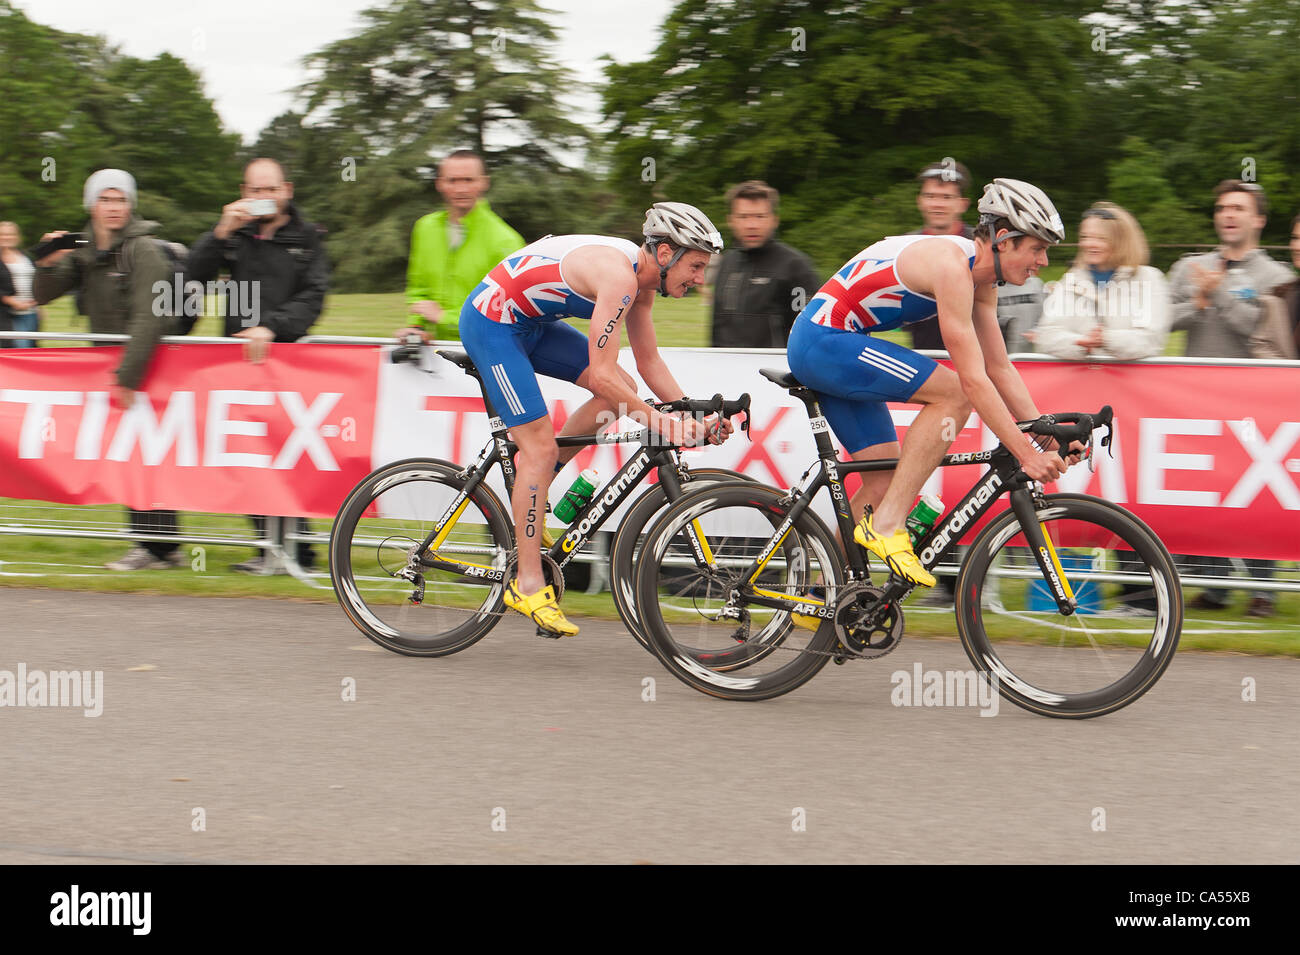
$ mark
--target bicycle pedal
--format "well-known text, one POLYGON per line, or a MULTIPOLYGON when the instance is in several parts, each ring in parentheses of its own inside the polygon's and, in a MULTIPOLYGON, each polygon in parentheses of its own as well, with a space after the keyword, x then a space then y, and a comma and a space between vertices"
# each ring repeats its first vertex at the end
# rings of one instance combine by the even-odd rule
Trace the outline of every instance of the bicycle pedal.
POLYGON ((546 629, 539 626, 536 631, 537 636, 549 639, 560 639, 563 635, 546 629))

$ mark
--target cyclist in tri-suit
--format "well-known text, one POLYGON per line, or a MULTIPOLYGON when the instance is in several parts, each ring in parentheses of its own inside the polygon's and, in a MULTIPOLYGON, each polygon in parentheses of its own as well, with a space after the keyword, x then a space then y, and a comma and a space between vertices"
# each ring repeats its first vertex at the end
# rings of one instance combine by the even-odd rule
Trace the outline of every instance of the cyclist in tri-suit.
POLYGON ((817 292, 796 319, 788 342, 788 361, 794 376, 817 393, 829 425, 855 461, 899 457, 895 471, 863 473, 863 485, 850 502, 855 514, 872 505, 855 530, 854 539, 912 583, 932 587, 936 582, 914 553, 903 521, 925 481, 934 471, 974 407, 990 430, 1012 451, 1029 477, 1042 482, 1054 481, 1067 466, 1057 454, 1039 448, 1014 423, 1040 415, 1029 392, 1008 357, 997 319, 996 284, 1021 285, 1048 263, 1046 249, 1064 239, 1064 227, 1047 195, 1027 182, 998 178, 984 188, 974 237, 909 235, 885 238, 854 256, 817 292), (936 316, 953 365, 952 371, 908 349, 871 335, 936 316), (924 404, 900 445, 885 401, 924 404))
POLYGON ((543 575, 539 545, 548 490, 560 465, 581 449, 560 449, 537 379, 537 373, 577 383, 595 395, 567 419, 562 435, 588 434, 626 415, 669 439, 683 444, 720 443, 732 430, 724 420, 713 425, 660 413, 638 398, 634 380, 617 365, 621 329, 625 324, 639 375, 662 402, 686 396, 659 354, 651 315, 655 293, 678 298, 703 281, 711 255, 722 250, 722 237, 706 216, 691 205, 663 201, 648 210, 642 246, 623 239, 593 235, 547 236, 506 257, 469 293, 458 318, 461 340, 480 372, 491 401, 519 448, 512 505, 518 544, 518 573, 505 590, 505 604, 534 620, 541 629, 558 636, 577 634, 578 628, 566 619, 543 575), (569 316, 590 320, 587 335, 560 320, 569 316))

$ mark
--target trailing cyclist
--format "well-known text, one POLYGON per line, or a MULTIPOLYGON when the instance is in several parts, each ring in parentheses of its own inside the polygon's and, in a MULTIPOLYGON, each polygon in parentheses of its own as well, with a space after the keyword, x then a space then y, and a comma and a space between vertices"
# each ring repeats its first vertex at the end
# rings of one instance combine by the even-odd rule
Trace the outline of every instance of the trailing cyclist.
POLYGON ((703 281, 711 255, 722 251, 722 238, 710 220, 694 206, 662 201, 648 210, 642 246, 623 239, 593 235, 548 236, 510 255, 492 269, 467 297, 459 318, 461 340, 480 371, 489 398, 519 447, 512 507, 518 544, 518 572, 505 589, 505 605, 531 618, 540 629, 556 636, 575 635, 579 629, 566 619, 542 571, 540 549, 547 492, 556 472, 579 448, 558 450, 553 426, 536 377, 538 373, 578 384, 594 395, 567 419, 562 435, 588 434, 625 415, 680 444, 721 443, 732 429, 724 419, 714 426, 657 412, 638 397, 634 380, 617 365, 621 329, 625 324, 639 375, 661 401, 675 401, 685 394, 660 356, 652 319, 655 292, 678 299, 703 281), (570 316, 590 320, 587 336, 561 320, 570 316))
POLYGON ((854 532, 855 540, 912 583, 932 587, 936 581, 914 553, 904 522, 909 508, 966 421, 972 408, 1015 456, 1028 477, 1041 482, 1055 481, 1068 465, 1056 454, 1040 448, 1016 427, 1016 419, 1038 418, 1039 413, 1019 373, 1009 361, 997 318, 997 284, 1021 285, 1048 263, 1047 248, 1064 240, 1064 225, 1049 198, 1037 187, 1015 179, 996 179, 984 188, 974 237, 910 235, 885 238, 854 256, 819 290, 796 319, 788 345, 788 364, 799 381, 815 391, 831 428, 855 461, 899 457, 897 470, 863 474, 862 488, 852 498, 853 514, 871 505, 854 532), (952 371, 904 347, 872 335, 936 316, 953 365, 952 371), (886 401, 919 403, 925 406, 910 427, 900 448, 886 401))

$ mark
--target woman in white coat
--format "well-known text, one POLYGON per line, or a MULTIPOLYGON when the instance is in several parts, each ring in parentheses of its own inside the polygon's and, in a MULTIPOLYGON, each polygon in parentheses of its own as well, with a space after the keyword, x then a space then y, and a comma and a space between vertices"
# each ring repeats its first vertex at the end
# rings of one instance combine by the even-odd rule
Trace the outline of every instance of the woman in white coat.
POLYGON ((1162 354, 1169 332, 1170 318, 1167 286, 1163 275, 1149 264, 1149 248, 1140 226, 1131 214, 1113 203, 1099 202, 1085 212, 1079 228, 1079 252, 1062 281, 1051 284, 1035 336, 1036 351, 1072 361, 1104 358, 1135 360, 1162 354))

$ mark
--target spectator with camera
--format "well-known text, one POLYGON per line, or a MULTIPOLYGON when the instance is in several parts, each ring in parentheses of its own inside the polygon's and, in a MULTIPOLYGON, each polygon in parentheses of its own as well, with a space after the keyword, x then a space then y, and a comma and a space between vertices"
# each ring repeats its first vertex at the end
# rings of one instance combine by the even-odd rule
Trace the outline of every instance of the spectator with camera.
MULTIPOLYGON (((170 281, 172 266, 154 235, 159 223, 139 219, 135 213, 137 193, 134 177, 120 169, 100 169, 86 180, 82 200, 91 220, 83 233, 51 232, 42 237, 43 247, 61 247, 37 258, 33 288, 35 301, 40 306, 66 293, 79 290, 91 333, 124 333, 130 336, 107 390, 114 406, 126 410, 135 404, 151 358, 162 336, 170 331, 170 318, 155 307, 154 283, 170 281)), ((106 565, 109 570, 126 571, 186 566, 188 562, 176 543, 142 540, 122 558, 106 565)), ((140 511, 128 508, 132 530, 138 534, 175 535, 178 530, 175 510, 140 511)))
MULTIPOLYGON (((293 201, 293 187, 279 161, 265 157, 252 160, 244 168, 240 198, 226 205, 214 229, 200 237, 189 254, 188 279, 206 283, 227 272, 234 287, 228 287, 224 331, 227 336, 246 339, 245 356, 254 363, 264 362, 272 342, 293 342, 305 335, 321 314, 329 284, 330 270, 320 228, 305 220, 293 201)), ((262 554, 232 567, 241 573, 272 574, 280 570, 262 554)), ((296 561, 305 569, 311 569, 315 555, 309 544, 299 542, 296 561)), ((259 537, 265 536, 265 517, 251 516, 259 537)), ((305 530, 305 520, 291 517, 288 527, 305 530)))
POLYGON ((1078 253, 1067 274, 1053 286, 1044 303, 1043 318, 1035 332, 1037 351, 1070 361, 1105 357, 1133 361, 1162 354, 1169 330, 1168 288, 1161 272, 1149 266, 1149 247, 1139 223, 1127 210, 1108 202, 1097 202, 1083 214, 1078 235, 1078 253))
MULTIPOLYGON (((1169 275, 1173 330, 1188 330, 1187 356, 1244 359, 1253 357, 1251 342, 1265 318, 1264 294, 1293 279, 1292 271, 1259 248, 1259 237, 1267 221, 1267 199, 1259 184, 1234 179, 1221 181, 1214 190, 1213 223, 1221 245, 1210 253, 1186 255, 1177 261, 1169 275)), ((1231 561, 1223 557, 1188 557, 1190 573, 1227 577, 1231 561)), ((1229 591, 1206 589, 1188 605, 1199 610, 1225 610, 1231 595, 1229 591)), ((1246 609, 1249 616, 1272 617, 1275 605, 1271 591, 1252 592, 1246 609)), ((1253 578, 1272 579, 1274 561, 1247 558, 1244 563, 1253 578)))

